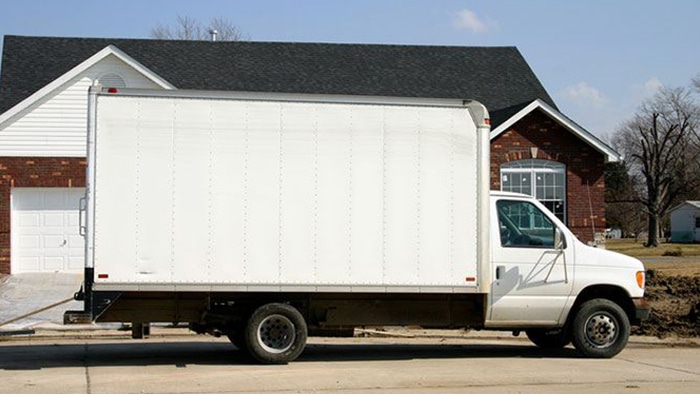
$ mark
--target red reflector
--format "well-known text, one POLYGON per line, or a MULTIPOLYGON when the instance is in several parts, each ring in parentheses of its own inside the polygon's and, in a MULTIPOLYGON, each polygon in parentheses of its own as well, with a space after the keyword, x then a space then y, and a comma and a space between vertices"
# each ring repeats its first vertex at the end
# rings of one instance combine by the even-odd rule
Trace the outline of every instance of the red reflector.
POLYGON ((465 278, 467 282, 476 282, 476 277, 467 277, 465 278))
POLYGON ((116 88, 108 88, 107 91, 109 93, 118 93, 118 89, 116 88))
POLYGON ((107 274, 98 274, 98 279, 105 279, 109 278, 109 275, 107 274))

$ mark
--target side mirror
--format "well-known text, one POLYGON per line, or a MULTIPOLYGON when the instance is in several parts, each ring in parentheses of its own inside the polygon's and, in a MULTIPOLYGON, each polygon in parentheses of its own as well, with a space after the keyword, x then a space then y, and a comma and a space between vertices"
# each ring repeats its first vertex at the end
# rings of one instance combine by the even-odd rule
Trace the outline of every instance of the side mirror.
POLYGON ((563 233, 559 227, 555 228, 554 241, 554 246, 556 250, 560 251, 566 248, 566 240, 563 233))

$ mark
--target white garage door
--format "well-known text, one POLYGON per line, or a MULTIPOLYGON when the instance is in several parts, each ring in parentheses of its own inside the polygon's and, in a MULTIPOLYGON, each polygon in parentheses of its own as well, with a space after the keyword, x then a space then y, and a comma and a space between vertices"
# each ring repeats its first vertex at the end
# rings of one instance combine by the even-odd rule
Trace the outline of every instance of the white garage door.
POLYGON ((12 220, 11 226, 12 238, 11 252, 12 266, 12 273, 31 272, 80 272, 84 265, 84 239, 79 234, 79 199, 84 196, 85 190, 81 188, 13 188, 11 192, 12 220))

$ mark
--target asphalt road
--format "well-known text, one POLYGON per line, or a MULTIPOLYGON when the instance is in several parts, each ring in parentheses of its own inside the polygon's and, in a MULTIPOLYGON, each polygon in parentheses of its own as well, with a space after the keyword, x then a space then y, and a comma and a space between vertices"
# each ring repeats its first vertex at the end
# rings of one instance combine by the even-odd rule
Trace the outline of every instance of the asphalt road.
POLYGON ((657 343, 632 343, 620 355, 610 360, 580 359, 571 347, 557 352, 542 352, 523 339, 385 338, 312 339, 300 359, 286 366, 265 366, 253 364, 239 351, 225 340, 202 336, 154 337, 141 341, 122 339, 67 339, 61 338, 0 340, 0 393, 22 394, 27 393, 240 393, 257 392, 280 393, 330 392, 343 393, 463 393, 468 392, 491 393, 515 392, 522 393, 564 392, 595 393, 700 392, 700 348, 671 346, 657 343))

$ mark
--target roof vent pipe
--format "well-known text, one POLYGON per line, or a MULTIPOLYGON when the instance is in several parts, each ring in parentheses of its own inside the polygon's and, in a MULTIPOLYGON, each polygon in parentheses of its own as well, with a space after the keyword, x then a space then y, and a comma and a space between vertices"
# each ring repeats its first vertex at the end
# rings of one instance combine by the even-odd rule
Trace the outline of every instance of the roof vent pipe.
POLYGON ((211 36, 211 41, 213 42, 217 41, 217 39, 218 31, 214 29, 210 29, 209 32, 209 33, 211 36))

